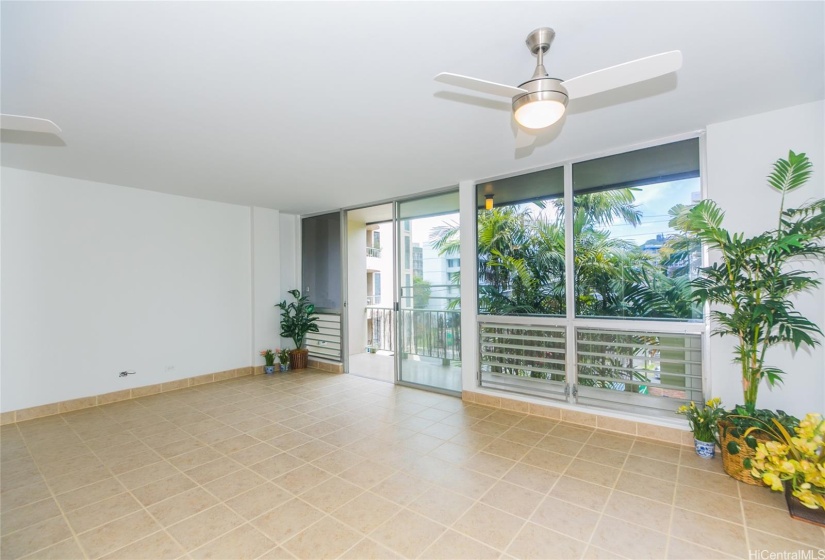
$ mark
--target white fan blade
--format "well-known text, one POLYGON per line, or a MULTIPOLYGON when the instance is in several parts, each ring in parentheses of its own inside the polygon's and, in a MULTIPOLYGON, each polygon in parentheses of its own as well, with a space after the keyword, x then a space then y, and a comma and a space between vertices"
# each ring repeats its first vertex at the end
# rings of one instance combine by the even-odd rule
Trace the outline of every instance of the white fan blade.
POLYGON ((505 85, 465 76, 449 73, 441 73, 435 76, 435 81, 469 89, 489 94, 512 98, 512 97, 526 93, 528 91, 517 87, 505 85))
POLYGON ((4 114, 0 114, 0 129, 4 129, 31 132, 57 134, 61 132, 61 128, 51 121, 51 120, 33 117, 4 114))
POLYGON ((682 64, 682 54, 678 50, 658 54, 614 66, 586 74, 563 82, 563 86, 567 89, 570 100, 591 95, 654 78, 678 70, 682 64))

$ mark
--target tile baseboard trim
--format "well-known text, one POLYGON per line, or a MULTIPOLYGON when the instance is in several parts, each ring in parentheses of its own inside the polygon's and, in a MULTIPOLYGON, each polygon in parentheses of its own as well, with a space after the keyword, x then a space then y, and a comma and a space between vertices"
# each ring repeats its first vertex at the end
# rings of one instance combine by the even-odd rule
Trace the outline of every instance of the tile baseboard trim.
POLYGON ((313 358, 308 358, 308 367, 318 369, 325 372, 334 373, 344 373, 343 363, 335 362, 330 362, 313 358))
POLYGON ((512 411, 561 421, 566 423, 594 428, 603 431, 634 437, 639 437, 684 446, 694 447, 693 435, 690 431, 671 427, 660 426, 640 421, 621 419, 580 410, 570 410, 546 404, 538 404, 500 396, 495 396, 466 390, 462 392, 462 401, 488 407, 512 411))
POLYGON ((150 385, 132 388, 93 396, 85 397, 0 413, 0 425, 5 425, 63 413, 76 411, 103 405, 181 389, 246 376, 263 374, 263 366, 249 366, 150 385))

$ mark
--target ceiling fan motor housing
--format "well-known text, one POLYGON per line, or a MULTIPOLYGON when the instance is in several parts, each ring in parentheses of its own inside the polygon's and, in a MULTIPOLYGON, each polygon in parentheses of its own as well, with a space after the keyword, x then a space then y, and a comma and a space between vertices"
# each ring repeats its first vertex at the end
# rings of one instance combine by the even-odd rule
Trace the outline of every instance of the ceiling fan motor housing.
POLYGON ((519 85, 518 87, 527 90, 527 93, 514 97, 512 103, 514 112, 524 105, 538 101, 556 101, 566 107, 568 102, 568 94, 560 79, 546 77, 546 78, 533 79, 519 85))
POLYGON ((543 65, 543 55, 548 50, 555 35, 554 29, 548 28, 540 28, 531 32, 526 39, 526 44, 530 50, 537 58, 537 63, 535 71, 531 79, 519 85, 519 88, 524 89, 527 93, 515 96, 512 101, 513 113, 517 115, 520 108, 535 102, 554 102, 561 105, 561 113, 566 108, 569 96, 561 80, 549 77, 543 65))

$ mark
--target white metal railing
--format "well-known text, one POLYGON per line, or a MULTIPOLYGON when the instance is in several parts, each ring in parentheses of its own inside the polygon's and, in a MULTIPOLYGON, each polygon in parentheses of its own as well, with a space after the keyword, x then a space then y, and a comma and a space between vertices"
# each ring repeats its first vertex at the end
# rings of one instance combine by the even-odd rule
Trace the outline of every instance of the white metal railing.
POLYGON ((380 258, 381 256, 381 248, 379 247, 368 247, 370 246, 366 247, 366 256, 369 257, 380 258))
POLYGON ((461 361, 460 311, 443 310, 403 309, 396 312, 392 308, 370 307, 367 310, 367 338, 368 344, 378 350, 395 351, 396 322, 401 333, 400 346, 401 352, 426 357, 455 361, 461 361))

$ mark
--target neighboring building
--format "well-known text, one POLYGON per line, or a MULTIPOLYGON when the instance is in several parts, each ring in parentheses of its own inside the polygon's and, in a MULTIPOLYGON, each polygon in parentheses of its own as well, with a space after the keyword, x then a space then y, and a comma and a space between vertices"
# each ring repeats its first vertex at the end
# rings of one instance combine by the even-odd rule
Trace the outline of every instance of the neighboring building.
POLYGON ((655 238, 645 241, 640 247, 642 251, 658 257, 659 256, 659 252, 664 245, 666 240, 665 234, 657 234, 655 238))
POLYGON ((367 257, 366 261, 367 305, 371 306, 390 307, 393 300, 392 294, 393 268, 393 253, 392 248, 394 240, 391 222, 373 224, 366 224, 366 249, 367 257))
POLYGON ((412 248, 413 254, 413 277, 423 278, 423 249, 420 243, 414 243, 412 248))
POLYGON ((423 271, 422 278, 430 284, 430 297, 427 307, 429 309, 447 309, 451 300, 460 298, 460 287, 451 281, 451 275, 460 271, 460 259, 456 256, 441 256, 438 251, 426 245, 422 250, 422 261, 423 271))

